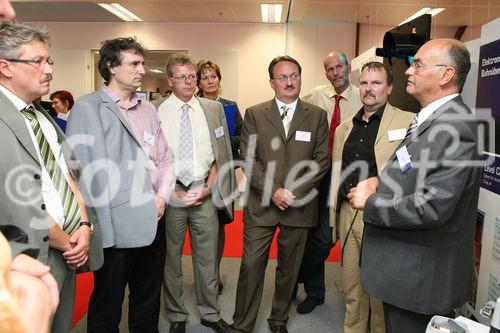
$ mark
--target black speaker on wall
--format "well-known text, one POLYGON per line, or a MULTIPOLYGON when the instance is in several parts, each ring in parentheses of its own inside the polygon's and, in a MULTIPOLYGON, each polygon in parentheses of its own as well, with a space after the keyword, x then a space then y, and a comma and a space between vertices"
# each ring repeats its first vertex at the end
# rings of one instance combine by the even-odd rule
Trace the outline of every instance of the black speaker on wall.
POLYGON ((394 76, 394 85, 393 90, 389 98, 389 103, 401 109, 414 112, 420 111, 420 104, 411 96, 406 93, 406 83, 407 77, 404 73, 413 61, 413 57, 421 46, 430 39, 431 25, 431 14, 425 14, 413 20, 387 31, 384 36, 383 43, 383 48, 376 48, 376 55, 384 58, 384 64, 391 68, 394 76))

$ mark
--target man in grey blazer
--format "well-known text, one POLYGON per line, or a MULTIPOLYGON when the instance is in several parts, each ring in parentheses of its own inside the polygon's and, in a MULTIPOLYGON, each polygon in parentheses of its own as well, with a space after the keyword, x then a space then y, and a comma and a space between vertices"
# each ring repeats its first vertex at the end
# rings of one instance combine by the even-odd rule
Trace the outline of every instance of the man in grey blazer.
POLYGON ((129 314, 128 327, 130 332, 158 332, 161 284, 161 276, 165 258, 165 242, 163 214, 173 187, 173 166, 171 153, 162 133, 156 110, 152 104, 140 98, 135 92, 141 85, 144 74, 144 49, 135 39, 129 37, 105 41, 100 49, 99 72, 106 82, 99 91, 83 96, 75 103, 68 121, 66 133, 83 168, 81 185, 92 195, 90 203, 95 209, 101 223, 104 249, 104 266, 94 273, 94 289, 90 300, 87 326, 89 332, 118 332, 125 289, 128 284, 129 291, 129 314))
POLYGON ((51 271, 57 282, 60 295, 60 302, 52 324, 52 332, 66 332, 70 331, 75 291, 75 270, 87 264, 92 269, 98 269, 102 264, 102 250, 100 244, 99 226, 92 211, 86 207, 82 195, 87 199, 86 193, 80 191, 76 183, 79 171, 69 147, 64 143, 64 136, 47 112, 38 105, 32 103, 34 99, 48 93, 53 72, 53 63, 48 54, 47 46, 49 37, 46 31, 17 22, 0 24, 0 133, 2 149, 0 187, 6 190, 0 193, 0 215, 1 231, 10 241, 14 256, 25 251, 51 267, 51 271), (33 246, 35 251, 29 251, 33 246))
POLYGON ((424 332, 433 314, 447 315, 470 299, 472 291, 472 273, 473 239, 480 181, 480 162, 478 157, 477 126, 473 115, 460 96, 470 65, 470 54, 461 42, 449 39, 435 39, 424 44, 415 55, 413 63, 406 72, 408 78, 406 90, 420 102, 422 109, 410 126, 406 136, 378 178, 370 178, 360 183, 347 195, 353 208, 364 209, 365 230, 362 245, 361 268, 361 283, 367 292, 383 301, 387 332, 424 332))
POLYGON ((275 92, 275 98, 247 109, 241 138, 241 155, 245 160, 244 171, 247 178, 246 203, 244 210, 244 251, 239 275, 235 305, 233 331, 251 333, 254 328, 262 296, 264 279, 272 240, 279 227, 278 244, 278 261, 272 310, 268 321, 271 331, 275 333, 287 333, 286 325, 296 283, 309 231, 316 225, 318 220, 317 187, 329 168, 328 125, 327 116, 324 110, 299 99, 301 84, 301 66, 296 60, 288 56, 281 56, 272 60, 268 69, 271 87, 275 92))
POLYGON ((170 57, 167 62, 167 78, 172 94, 160 106, 158 110, 165 136, 171 145, 174 157, 176 185, 166 212, 167 257, 164 272, 164 290, 166 311, 171 321, 169 333, 183 333, 189 313, 184 305, 182 285, 182 250, 186 231, 189 227, 190 242, 193 253, 192 257, 195 282, 197 305, 201 315, 201 324, 210 328, 217 332, 228 332, 229 326, 220 316, 220 309, 217 303, 218 291, 217 250, 219 223, 218 225, 217 208, 225 210, 229 217, 233 219, 232 197, 237 194, 230 140, 222 104, 206 99, 194 96, 196 85, 196 66, 191 58, 183 54, 177 54, 170 57))

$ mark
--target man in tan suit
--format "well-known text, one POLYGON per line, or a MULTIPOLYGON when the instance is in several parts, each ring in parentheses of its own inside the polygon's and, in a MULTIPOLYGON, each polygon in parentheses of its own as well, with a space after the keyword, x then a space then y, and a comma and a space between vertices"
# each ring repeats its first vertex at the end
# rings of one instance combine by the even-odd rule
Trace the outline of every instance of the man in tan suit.
POLYGON ((381 63, 377 62, 370 62, 363 66, 360 78, 360 95, 363 106, 356 114, 345 121, 337 128, 334 141, 331 187, 330 223, 334 229, 334 236, 338 227, 342 250, 343 270, 343 287, 345 295, 346 311, 344 323, 344 333, 364 333, 368 330, 373 333, 385 333, 385 328, 382 303, 365 292, 360 284, 359 265, 359 260, 363 228, 363 212, 351 208, 346 197, 351 187, 356 186, 358 182, 372 176, 376 176, 383 168, 388 159, 402 140, 414 114, 400 110, 387 103, 387 99, 392 90, 392 72, 381 63))
POLYGON ((299 99, 301 84, 301 67, 296 60, 288 56, 281 56, 272 60, 268 68, 271 88, 275 91, 275 99, 251 107, 246 111, 240 146, 242 155, 245 160, 244 171, 248 181, 246 204, 244 211, 244 249, 237 289, 233 328, 235 332, 253 332, 262 294, 264 278, 271 242, 279 227, 278 244, 278 262, 272 310, 268 322, 272 332, 287 332, 286 325, 293 294, 309 230, 317 224, 317 188, 328 169, 329 163, 328 140, 328 124, 325 111, 299 99))

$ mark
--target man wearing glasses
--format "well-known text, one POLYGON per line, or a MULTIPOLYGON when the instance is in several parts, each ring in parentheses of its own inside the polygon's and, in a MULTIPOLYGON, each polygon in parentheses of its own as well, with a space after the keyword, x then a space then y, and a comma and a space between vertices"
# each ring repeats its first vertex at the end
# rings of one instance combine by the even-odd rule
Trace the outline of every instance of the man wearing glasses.
POLYGON ((230 326, 220 317, 220 309, 217 303, 218 292, 217 249, 219 224, 217 216, 217 208, 224 209, 229 217, 233 218, 232 196, 235 192, 236 186, 232 157, 230 140, 222 104, 207 99, 194 96, 196 85, 196 66, 191 58, 182 54, 175 54, 167 60, 167 78, 172 94, 159 106, 158 110, 164 133, 173 150, 176 182, 169 206, 166 212, 167 256, 164 271, 165 301, 166 310, 171 322, 169 333, 184 333, 187 319, 189 314, 184 304, 182 285, 182 251, 187 227, 189 228, 195 283, 197 305, 201 315, 201 324, 221 333, 228 332, 230 326))
POLYGON ((288 316, 309 230, 317 224, 317 187, 326 173, 330 163, 328 148, 328 124, 325 111, 299 99, 301 84, 301 67, 296 60, 288 56, 281 56, 272 60, 268 68, 270 86, 275 91, 275 98, 247 109, 241 138, 241 156, 246 162, 243 168, 249 184, 247 188, 247 203, 244 209, 244 251, 239 274, 234 315, 234 332, 253 332, 258 313, 263 290, 264 277, 272 240, 278 229, 278 266, 276 270, 275 287, 272 310, 268 322, 271 331, 275 333, 286 333, 288 316))
MULTIPOLYGON (((75 166, 71 150, 64 142, 64 136, 47 112, 33 101, 49 92, 53 71, 53 63, 48 55, 47 45, 49 37, 46 31, 17 22, 0 24, 0 129, 2 146, 0 187, 5 190, 0 193, 0 229, 11 242, 14 259, 13 267, 21 267, 16 262, 19 253, 26 252, 49 266, 58 286, 60 302, 52 323, 52 332, 70 332, 75 293, 75 270, 87 264, 92 270, 102 266, 102 253, 97 221, 91 211, 86 208, 82 195, 74 178, 81 171, 75 166), (36 245, 37 249, 27 249, 28 243, 36 245)), ((39 276, 50 288, 50 274, 44 269, 39 276)), ((53 304, 57 304, 57 290, 53 296, 53 304)), ((34 262, 31 272, 37 268, 34 262)), ((45 330, 42 325, 39 330, 45 330)))

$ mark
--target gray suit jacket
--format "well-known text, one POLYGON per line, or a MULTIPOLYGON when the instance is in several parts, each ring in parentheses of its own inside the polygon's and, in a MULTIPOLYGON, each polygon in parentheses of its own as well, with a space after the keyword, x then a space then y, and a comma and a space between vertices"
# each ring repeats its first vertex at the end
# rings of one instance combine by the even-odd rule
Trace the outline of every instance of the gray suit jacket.
POLYGON ((365 230, 362 244, 361 273, 362 286, 368 292, 385 302, 410 311, 426 314, 447 313, 470 299, 472 290, 473 239, 480 181, 480 168, 462 164, 468 161, 478 162, 477 139, 477 126, 473 115, 460 97, 456 97, 442 106, 418 127, 415 137, 406 138, 399 147, 406 146, 413 165, 409 170, 401 171, 397 158, 393 155, 380 176, 377 192, 368 198, 364 212, 365 230))
POLYGON ((233 213, 233 206, 232 202, 238 197, 237 185, 234 170, 232 155, 231 143, 224 111, 221 103, 204 98, 196 97, 199 101, 205 115, 210 134, 211 141, 215 159, 218 169, 218 175, 216 184, 212 191, 212 199, 218 208, 224 210, 231 221, 234 218, 233 213), (217 138, 216 129, 223 127, 224 135, 217 138))
POLYGON ((110 97, 101 90, 81 97, 74 105, 68 121, 66 132, 69 142, 82 166, 81 186, 87 190, 91 195, 89 202, 95 209, 101 225, 103 240, 103 247, 131 248, 147 246, 152 243, 155 237, 157 228, 157 216, 153 190, 149 170, 149 159, 134 136, 132 130, 118 108, 110 97))
MULTIPOLYGON (((49 243, 48 217, 42 196, 41 169, 34 145, 22 115, 4 94, 0 93, 0 142, 2 154, 0 161, 0 187, 5 190, 0 192, 0 222, 3 232, 8 233, 4 230, 18 230, 10 235, 10 243, 14 256, 26 248, 25 240, 39 248, 38 260, 47 264, 49 243), (9 229, 9 225, 17 227, 9 229)), ((89 218, 93 222, 95 231, 91 238, 89 258, 88 264, 92 270, 99 269, 103 261, 99 224, 93 211, 89 209, 89 218)), ((62 148, 70 173, 78 180, 79 171, 72 152, 64 142, 64 135, 48 113, 39 106, 34 106, 50 121, 56 130, 59 143, 63 143, 62 148)), ((89 198, 82 189, 82 194, 85 200, 89 198)))
POLYGON ((246 224, 265 226, 272 226, 280 223, 287 226, 302 227, 312 227, 317 225, 317 195, 296 207, 290 207, 283 212, 271 201, 273 193, 281 186, 292 191, 296 197, 297 204, 311 194, 319 184, 328 170, 330 164, 328 142, 328 124, 325 111, 311 104, 299 100, 290 125, 288 136, 285 136, 284 127, 276 103, 273 99, 247 109, 241 137, 241 156, 248 164, 243 167, 248 183, 248 198, 244 213, 244 220, 246 224), (304 178, 313 163, 318 167, 311 178, 294 188, 286 185, 287 180, 304 178), (256 142, 252 142, 252 137, 256 137, 256 142), (253 150, 252 144, 256 145, 253 150), (300 138, 304 133, 305 137, 300 138))

